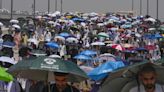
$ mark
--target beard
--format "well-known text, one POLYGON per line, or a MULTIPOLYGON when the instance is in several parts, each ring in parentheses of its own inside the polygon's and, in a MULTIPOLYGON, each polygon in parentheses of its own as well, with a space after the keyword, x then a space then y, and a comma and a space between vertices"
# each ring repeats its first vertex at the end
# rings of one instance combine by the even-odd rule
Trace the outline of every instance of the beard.
POLYGON ((145 89, 151 89, 155 88, 155 84, 146 84, 148 85, 144 85, 145 89))

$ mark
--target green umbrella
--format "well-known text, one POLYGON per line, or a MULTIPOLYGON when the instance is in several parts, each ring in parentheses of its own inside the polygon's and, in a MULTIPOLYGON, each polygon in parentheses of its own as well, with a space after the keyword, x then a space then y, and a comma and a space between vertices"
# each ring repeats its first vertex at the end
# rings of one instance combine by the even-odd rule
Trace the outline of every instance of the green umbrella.
POLYGON ((99 32, 97 36, 99 37, 103 37, 108 38, 110 36, 108 34, 104 32, 100 32, 100 34, 99 32))
POLYGON ((50 81, 54 80, 54 77, 53 72, 56 72, 69 73, 69 81, 72 82, 79 82, 87 79, 88 78, 84 71, 83 71, 75 64, 71 62, 62 60, 63 59, 57 59, 56 57, 56 59, 44 56, 45 57, 37 57, 37 58, 35 57, 30 59, 24 60, 21 61, 9 68, 9 72, 15 76, 19 77, 24 78, 35 80, 41 80, 50 81))
POLYGON ((8 74, 4 68, 0 67, 0 80, 8 82, 12 81, 13 79, 12 75, 9 74, 9 72, 8 74))

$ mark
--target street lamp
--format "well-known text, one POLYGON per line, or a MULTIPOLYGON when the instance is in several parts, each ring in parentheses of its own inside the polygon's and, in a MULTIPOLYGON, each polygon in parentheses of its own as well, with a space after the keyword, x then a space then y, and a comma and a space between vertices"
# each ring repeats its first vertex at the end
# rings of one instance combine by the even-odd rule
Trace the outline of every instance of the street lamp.
POLYGON ((55 0, 55 11, 57 11, 57 0, 55 0))
POLYGON ((50 0, 48 0, 48 14, 50 11, 50 0))
POLYGON ((142 15, 142 0, 140 0, 140 15, 142 15))
POLYGON ((61 14, 63 10, 63 0, 61 0, 61 14))
POLYGON ((134 0, 132 0, 132 12, 134 9, 134 0))
POLYGON ((12 20, 13 16, 13 0, 11 0, 11 8, 10 6, 11 10, 11 15, 10 17, 12 20))
POLYGON ((34 0, 33 3, 33 17, 35 18, 36 5, 36 0, 34 0))
POLYGON ((149 15, 149 0, 147 0, 147 15, 149 15))
POLYGON ((157 0, 157 13, 156 17, 158 20, 159 16, 159 0, 157 0))

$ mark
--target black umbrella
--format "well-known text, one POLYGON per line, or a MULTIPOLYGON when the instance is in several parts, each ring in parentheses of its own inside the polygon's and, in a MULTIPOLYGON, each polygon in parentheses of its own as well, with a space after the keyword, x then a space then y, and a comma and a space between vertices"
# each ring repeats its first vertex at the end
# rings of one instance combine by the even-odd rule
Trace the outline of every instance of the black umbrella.
MULTIPOLYGON (((142 63, 137 63, 133 65, 123 68, 111 73, 112 74, 109 74, 108 78, 104 81, 100 90, 98 91, 101 92, 129 92, 129 91, 132 87, 137 86, 138 83, 139 85, 138 77, 137 79, 138 73, 138 72, 144 65, 149 63, 149 62, 140 62, 142 63)), ((164 76, 163 72, 164 70, 164 66, 159 65, 151 63, 150 64, 156 69, 156 71, 158 76, 157 78, 157 82, 160 83, 164 83, 164 76)))

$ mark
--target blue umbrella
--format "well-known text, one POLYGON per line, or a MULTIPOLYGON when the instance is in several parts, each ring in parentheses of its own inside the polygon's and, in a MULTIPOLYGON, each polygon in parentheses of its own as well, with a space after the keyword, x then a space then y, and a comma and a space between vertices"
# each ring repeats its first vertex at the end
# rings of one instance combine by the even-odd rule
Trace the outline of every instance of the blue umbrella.
POLYGON ((91 60, 92 58, 88 56, 79 54, 80 55, 76 55, 74 58, 76 59, 83 60, 91 60))
POLYGON ((154 35, 156 39, 157 38, 163 38, 163 36, 158 33, 154 35))
POLYGON ((76 22, 77 21, 82 22, 86 21, 84 19, 80 18, 73 18, 72 20, 76 22))
POLYGON ((138 47, 140 48, 137 48, 134 50, 139 51, 147 51, 147 49, 143 47, 138 47))
POLYGON ((111 62, 107 62, 103 64, 102 65, 97 67, 88 73, 88 75, 91 79, 95 80, 99 80, 105 78, 108 74, 108 73, 113 71, 117 69, 125 66, 123 62, 121 61, 114 62, 110 61, 111 62))
POLYGON ((15 43, 7 41, 5 42, 4 43, 3 41, 2 46, 5 47, 11 48, 15 46, 15 43))
POLYGON ((63 32, 58 35, 66 38, 70 36, 70 34, 66 32, 63 32))
POLYGON ((59 45, 57 43, 53 42, 50 42, 46 43, 47 46, 53 48, 59 48, 59 45))
POLYGON ((96 55, 97 53, 97 52, 90 50, 84 50, 86 51, 82 51, 80 54, 89 56, 92 55, 96 55))

